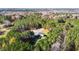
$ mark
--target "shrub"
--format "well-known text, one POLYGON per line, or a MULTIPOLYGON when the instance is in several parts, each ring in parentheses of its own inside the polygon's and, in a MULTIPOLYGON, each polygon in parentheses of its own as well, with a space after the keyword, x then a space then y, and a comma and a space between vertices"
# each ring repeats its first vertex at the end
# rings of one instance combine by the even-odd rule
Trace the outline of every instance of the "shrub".
POLYGON ((5 16, 0 16, 0 23, 3 23, 4 19, 5 21, 4 17, 5 16))
POLYGON ((41 23, 38 21, 30 19, 24 19, 20 20, 17 20, 14 25, 13 29, 17 31, 22 32, 26 30, 28 30, 36 28, 37 29, 42 27, 41 23))
POLYGON ((58 18, 58 23, 65 23, 65 20, 61 18, 59 20, 58 18))
POLYGON ((66 50, 69 50, 71 51, 74 50, 72 51, 77 50, 79 49, 78 47, 79 43, 78 44, 79 40, 79 36, 78 38, 79 31, 78 27, 76 27, 68 31, 67 35, 66 38, 67 36, 66 41, 66 50))
POLYGON ((35 50, 42 50, 46 51, 50 50, 51 46, 54 42, 56 42, 57 39, 60 34, 61 31, 62 33, 62 29, 60 28, 55 28, 49 32, 46 36, 41 38, 42 39, 38 39, 35 45, 35 50))

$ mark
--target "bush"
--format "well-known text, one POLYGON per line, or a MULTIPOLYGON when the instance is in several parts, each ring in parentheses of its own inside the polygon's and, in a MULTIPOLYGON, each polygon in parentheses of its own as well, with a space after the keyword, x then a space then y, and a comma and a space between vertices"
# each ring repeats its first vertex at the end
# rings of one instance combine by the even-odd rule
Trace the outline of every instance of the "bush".
POLYGON ((49 32, 46 36, 41 38, 42 39, 38 39, 35 45, 35 50, 41 50, 46 51, 50 50, 51 46, 54 42, 56 42, 57 39, 60 34, 61 31, 62 33, 62 29, 60 28, 55 28, 49 32))
POLYGON ((4 17, 5 16, 0 16, 0 23, 3 23, 4 19, 5 21, 4 17))
POLYGON ((65 23, 65 19, 64 21, 61 17, 61 19, 58 19, 58 23, 65 23))
POLYGON ((39 29, 37 28, 42 28, 42 25, 40 21, 39 23, 39 21, 26 18, 27 19, 17 20, 14 24, 14 25, 13 29, 17 31, 22 32, 26 30, 35 29, 33 28, 39 29))
POLYGON ((37 51, 48 51, 50 47, 49 44, 47 37, 43 37, 43 38, 37 40, 37 41, 34 46, 35 46, 34 50, 37 51))
POLYGON ((77 27, 76 27, 74 28, 68 31, 70 32, 67 33, 66 44, 66 50, 72 51, 73 50, 74 51, 79 49, 78 45, 79 45, 78 41, 79 43, 79 37, 78 36, 79 32, 79 28, 77 27))
POLYGON ((3 50, 7 51, 5 50, 10 51, 16 51, 20 50, 18 51, 22 50, 23 51, 28 50, 32 50, 33 48, 33 44, 30 43, 31 39, 29 38, 34 35, 34 33, 30 31, 22 32, 22 33, 11 30, 7 35, 7 42, 5 44, 6 46, 1 49, 3 50))
POLYGON ((32 39, 31 37, 34 36, 34 33, 31 31, 28 31, 20 33, 20 40, 24 42, 30 41, 31 43, 32 39))

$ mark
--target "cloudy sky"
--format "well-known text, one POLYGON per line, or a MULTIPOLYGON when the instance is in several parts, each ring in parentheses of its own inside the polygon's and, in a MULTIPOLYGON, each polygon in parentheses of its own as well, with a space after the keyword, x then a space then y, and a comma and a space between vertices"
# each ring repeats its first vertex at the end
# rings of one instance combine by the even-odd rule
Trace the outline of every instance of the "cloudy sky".
POLYGON ((0 8, 6 8, 4 7, 9 8, 78 8, 79 6, 79 1, 77 0, 0 0, 0 8))

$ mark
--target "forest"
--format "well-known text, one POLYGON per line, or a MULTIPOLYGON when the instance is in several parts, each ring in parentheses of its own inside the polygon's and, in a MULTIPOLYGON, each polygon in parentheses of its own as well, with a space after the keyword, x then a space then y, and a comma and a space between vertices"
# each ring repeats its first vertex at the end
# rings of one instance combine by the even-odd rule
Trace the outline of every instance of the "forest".
POLYGON ((42 18, 40 15, 35 13, 35 14, 23 16, 22 17, 18 19, 12 20, 10 16, 4 16, 0 15, 0 51, 78 51, 79 49, 79 19, 75 18, 75 19, 68 18, 64 18, 50 19, 46 17, 47 18, 42 18))

